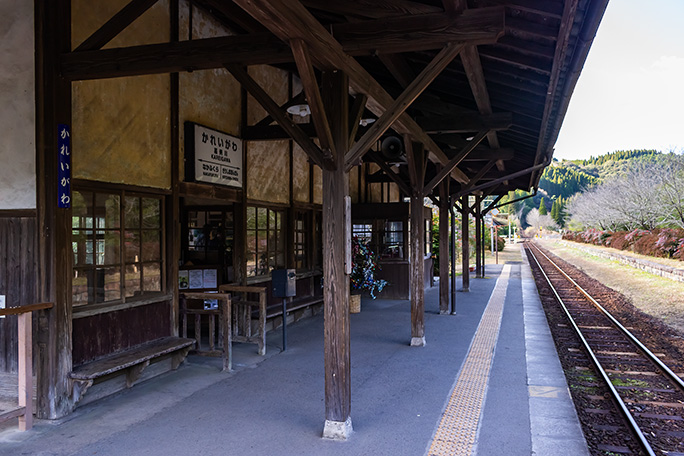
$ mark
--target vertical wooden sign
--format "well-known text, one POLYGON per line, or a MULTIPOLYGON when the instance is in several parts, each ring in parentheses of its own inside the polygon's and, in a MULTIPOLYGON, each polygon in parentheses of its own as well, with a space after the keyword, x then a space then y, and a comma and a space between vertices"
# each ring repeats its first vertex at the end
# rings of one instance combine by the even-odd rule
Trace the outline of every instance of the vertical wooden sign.
POLYGON ((68 125, 62 124, 58 124, 58 200, 58 208, 69 208, 71 205, 71 189, 70 185, 71 169, 70 129, 68 125))

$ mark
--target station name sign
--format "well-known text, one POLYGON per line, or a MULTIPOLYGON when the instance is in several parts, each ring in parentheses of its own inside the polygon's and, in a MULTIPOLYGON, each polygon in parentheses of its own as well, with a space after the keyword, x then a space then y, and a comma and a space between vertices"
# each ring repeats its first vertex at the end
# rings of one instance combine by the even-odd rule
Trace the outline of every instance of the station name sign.
POLYGON ((242 140, 231 135, 190 122, 185 122, 185 158, 186 180, 224 185, 233 187, 242 188, 243 182, 242 157, 242 140))

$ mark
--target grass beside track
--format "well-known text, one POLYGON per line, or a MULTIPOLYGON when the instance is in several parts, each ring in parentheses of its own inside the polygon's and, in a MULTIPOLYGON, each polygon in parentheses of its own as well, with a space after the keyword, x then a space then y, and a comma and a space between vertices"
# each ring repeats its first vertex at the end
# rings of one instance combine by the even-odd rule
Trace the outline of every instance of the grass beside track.
POLYGON ((624 295, 639 310, 661 320, 684 337, 684 284, 624 265, 616 261, 600 258, 575 248, 569 243, 561 243, 556 240, 537 240, 542 246, 600 282, 624 295))

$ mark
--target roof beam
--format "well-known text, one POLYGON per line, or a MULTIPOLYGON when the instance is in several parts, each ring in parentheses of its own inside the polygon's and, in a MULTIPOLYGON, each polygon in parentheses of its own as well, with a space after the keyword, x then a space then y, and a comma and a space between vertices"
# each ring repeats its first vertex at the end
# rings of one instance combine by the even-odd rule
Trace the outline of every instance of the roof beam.
POLYGON ((402 178, 399 173, 395 172, 392 166, 388 165, 377 153, 370 153, 367 155, 370 161, 378 165, 381 169, 406 195, 411 196, 411 188, 402 178))
POLYGON ((156 3, 158 0, 131 0, 130 2, 78 46, 75 51, 98 50, 110 41, 156 3))
POLYGON ((463 148, 457 155, 450 160, 445 165, 437 174, 423 189, 425 195, 430 194, 437 185, 458 166, 459 163, 464 160, 466 156, 472 152, 477 146, 487 135, 487 131, 483 131, 470 141, 468 145, 463 148))
MULTIPOLYGON (((282 39, 303 38, 311 47, 314 57, 324 67, 337 68, 348 74, 352 93, 364 93, 369 97, 368 108, 377 115, 382 115, 395 101, 378 82, 353 58, 345 52, 341 45, 297 0, 233 0, 282 39)), ((436 159, 444 163, 448 161, 445 154, 411 117, 403 113, 392 127, 400 134, 411 134, 415 140, 422 143, 436 159)), ((455 168, 452 176, 460 182, 467 182, 467 176, 455 168)), ((503 21, 504 10, 499 18, 503 21)))
POLYGON ((511 113, 497 113, 488 115, 472 114, 467 114, 448 116, 419 117, 415 119, 428 134, 438 134, 461 133, 475 132, 485 130, 492 130, 492 131, 509 129, 513 123, 513 117, 511 113))
POLYGON ((354 99, 354 101, 349 111, 350 132, 349 133, 349 144, 353 144, 356 138, 357 133, 362 119, 365 111, 365 107, 368 99, 365 94, 358 94, 354 99))
POLYGON ((355 143, 351 149, 346 155, 345 160, 348 169, 350 169, 391 126, 406 110, 411 104, 458 54, 464 46, 461 45, 447 45, 410 84, 404 91, 385 111, 380 117, 363 136, 360 140, 355 143))
POLYGON ((380 18, 410 14, 423 14, 427 13, 440 12, 440 8, 416 2, 405 0, 380 1, 374 0, 356 0, 352 2, 342 1, 318 0, 302 0, 302 3, 307 7, 337 14, 356 16, 362 15, 366 17, 380 18))
POLYGON ((278 105, 243 68, 236 65, 227 65, 226 68, 257 101, 300 146, 311 159, 312 161, 323 169, 329 169, 332 165, 329 152, 327 154, 322 151, 311 140, 308 135, 283 112, 278 105))
POLYGON ((514 149, 508 148, 503 148, 501 149, 496 149, 482 150, 476 149, 463 160, 464 162, 475 161, 504 160, 509 160, 513 159, 515 154, 514 149))
MULTIPOLYGON (((301 38, 302 33, 292 30, 291 37, 279 35, 282 41, 270 34, 252 34, 190 40, 171 43, 143 45, 121 48, 83 51, 66 53, 61 56, 61 75, 69 80, 97 79, 221 68, 226 64, 252 65, 292 63, 294 59, 287 42, 292 38, 301 38)), ((340 47, 340 52, 354 56, 398 52, 439 49, 449 42, 494 43, 504 32, 504 9, 498 7, 483 9, 452 19, 443 13, 362 21, 351 24, 332 25, 332 34, 306 12, 315 23, 320 33, 324 33, 340 47)), ((309 46, 316 35, 307 32, 309 46)))
POLYGON ((314 71, 312 62, 307 45, 301 39, 294 39, 290 43, 297 67, 311 112, 311 116, 322 149, 331 151, 335 156, 334 144, 330 127, 323 103, 317 80, 314 71))

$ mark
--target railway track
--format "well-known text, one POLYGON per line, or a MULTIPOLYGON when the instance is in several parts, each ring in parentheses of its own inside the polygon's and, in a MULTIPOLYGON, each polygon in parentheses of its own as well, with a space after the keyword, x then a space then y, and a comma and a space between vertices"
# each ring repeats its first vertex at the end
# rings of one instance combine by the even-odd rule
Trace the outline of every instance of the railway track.
POLYGON ((606 414, 606 424, 592 426, 601 430, 600 435, 606 436, 606 443, 592 442, 598 454, 634 454, 684 456, 684 381, 666 365, 675 360, 663 360, 666 356, 655 347, 647 348, 629 329, 624 326, 566 272, 533 243, 529 242, 525 245, 529 254, 532 267, 537 267, 567 318, 567 322, 557 324, 567 328, 565 338, 574 337, 569 332, 574 330, 575 348, 566 348, 573 353, 577 369, 592 370, 590 385, 595 386, 602 382, 601 391, 607 391, 601 395, 588 396, 591 405, 584 409, 600 415, 606 414), (609 415, 614 415, 615 408, 623 418, 622 423, 611 422, 609 415), (620 426, 628 428, 632 438, 626 437, 620 426))

